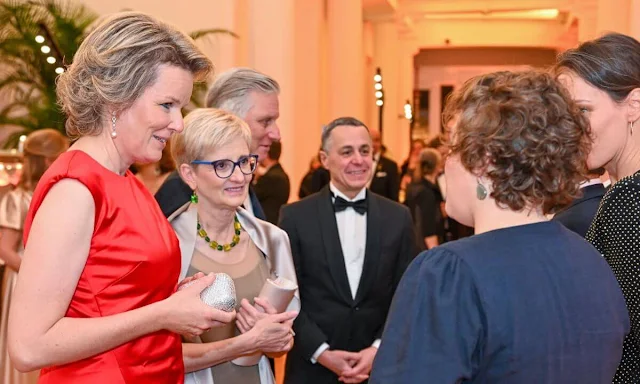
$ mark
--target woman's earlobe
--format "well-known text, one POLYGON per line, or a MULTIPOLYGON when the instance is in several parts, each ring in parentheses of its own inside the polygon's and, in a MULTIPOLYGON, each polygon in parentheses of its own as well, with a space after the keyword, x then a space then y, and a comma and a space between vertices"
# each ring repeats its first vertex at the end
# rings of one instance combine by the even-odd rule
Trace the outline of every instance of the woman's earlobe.
POLYGON ((640 120, 640 88, 636 88, 631 91, 627 98, 629 109, 629 118, 630 122, 633 122, 637 124, 637 121, 640 120))
POLYGON ((193 168, 190 165, 186 164, 182 164, 178 167, 177 171, 184 182, 194 191, 197 187, 197 182, 196 182, 193 168))

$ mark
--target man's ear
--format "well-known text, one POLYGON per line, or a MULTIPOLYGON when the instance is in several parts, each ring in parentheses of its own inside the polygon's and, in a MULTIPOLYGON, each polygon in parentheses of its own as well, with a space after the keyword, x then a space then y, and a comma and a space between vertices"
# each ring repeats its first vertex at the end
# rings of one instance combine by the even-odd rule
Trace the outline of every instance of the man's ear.
POLYGON ((322 149, 319 153, 320 161, 322 165, 325 169, 329 169, 328 166, 328 154, 323 150, 322 149))
POLYGON ((193 190, 197 190, 197 178, 195 174, 195 169, 191 166, 187 164, 181 164, 178 168, 178 172, 180 176, 187 185, 193 190))

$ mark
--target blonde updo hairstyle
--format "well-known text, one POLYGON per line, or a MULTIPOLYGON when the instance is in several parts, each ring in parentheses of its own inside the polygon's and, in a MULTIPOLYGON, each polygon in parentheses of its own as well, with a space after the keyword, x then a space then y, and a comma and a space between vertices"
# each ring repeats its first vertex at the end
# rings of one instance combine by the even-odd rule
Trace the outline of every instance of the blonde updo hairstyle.
POLYGON ((251 149, 251 131, 246 122, 233 114, 220 109, 210 108, 199 108, 188 114, 184 119, 184 131, 174 134, 172 141, 172 154, 178 169, 183 164, 191 165, 194 160, 202 160, 210 153, 229 144, 240 137, 251 149))
POLYGON ((212 63, 196 46, 191 38, 173 27, 146 14, 135 12, 122 12, 109 17, 96 26, 82 43, 66 71, 58 77, 57 86, 58 101, 67 117, 66 130, 69 137, 76 138, 87 135, 99 135, 113 111, 117 112, 127 109, 150 86, 156 81, 158 67, 164 64, 174 65, 192 73, 197 81, 204 80, 212 69, 212 63))
POLYGON ((27 190, 33 190, 44 173, 57 157, 68 149, 69 143, 68 139, 61 133, 55 129, 48 128, 35 131, 28 135, 23 148, 23 162, 22 175, 19 184, 20 187, 27 190))

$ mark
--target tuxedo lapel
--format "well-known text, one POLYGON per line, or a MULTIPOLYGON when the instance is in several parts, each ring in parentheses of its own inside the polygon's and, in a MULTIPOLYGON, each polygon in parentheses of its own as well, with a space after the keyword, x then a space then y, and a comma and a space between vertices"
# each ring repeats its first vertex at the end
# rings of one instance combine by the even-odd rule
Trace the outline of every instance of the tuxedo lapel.
POLYGON ((350 289, 338 230, 335 214, 332 203, 330 191, 328 185, 321 190, 318 202, 318 213, 322 242, 323 242, 330 272, 339 295, 347 302, 351 303, 353 300, 350 289))
POLYGON ((601 184, 593 184, 595 185, 590 185, 582 188, 582 196, 572 201, 570 205, 562 210, 563 211, 567 210, 576 206, 584 202, 592 199, 596 199, 601 200, 606 192, 606 188, 601 184))
POLYGON ((595 184, 583 188, 583 195, 581 199, 579 199, 579 201, 583 201, 597 198, 598 199, 602 199, 602 198, 606 192, 604 185, 600 184, 595 184))
POLYGON ((368 198, 367 225, 365 255, 362 272, 355 300, 357 305, 365 296, 370 289, 375 280, 380 254, 380 236, 382 236, 381 229, 382 228, 380 207, 378 203, 378 198, 371 192, 367 190, 368 198))

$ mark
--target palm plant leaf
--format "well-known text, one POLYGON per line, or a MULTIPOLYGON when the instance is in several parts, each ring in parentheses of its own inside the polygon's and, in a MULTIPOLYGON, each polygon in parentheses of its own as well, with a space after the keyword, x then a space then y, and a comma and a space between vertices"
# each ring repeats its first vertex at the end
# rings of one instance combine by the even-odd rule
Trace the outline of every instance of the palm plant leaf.
MULTIPOLYGON (((15 147, 20 136, 42 128, 55 128, 64 133, 64 125, 65 117, 56 102, 56 67, 70 64, 83 39, 99 16, 84 6, 68 0, 0 0, 0 94, 8 103, 0 106, 0 126, 17 126, 22 128, 7 140, 4 147, 15 147), (47 63, 47 56, 41 52, 42 45, 34 39, 39 35, 45 35, 46 43, 52 49, 50 54, 56 59, 54 64, 47 63)), ((238 38, 234 32, 224 29, 201 29, 189 34, 194 40, 208 38, 214 35, 226 35, 238 38)), ((192 109, 203 105, 207 84, 197 82, 194 87, 191 103, 187 108, 192 109)))
POLYGON ((213 35, 228 35, 235 38, 240 37, 232 31, 225 29, 215 28, 213 29, 207 29, 197 30, 190 33, 189 32, 189 36, 194 40, 203 39, 201 38, 209 37, 213 35))
POLYGON ((0 125, 14 125, 23 129, 11 136, 4 146, 11 147, 15 145, 19 136, 37 129, 50 127, 64 132, 64 116, 56 102, 55 84, 56 78, 55 68, 64 62, 69 63, 77 50, 88 27, 98 16, 81 5, 75 5, 68 1, 41 0, 33 1, 3 0, 0 5, 0 92, 9 100, 0 113, 0 125), (47 56, 41 52, 41 44, 35 41, 35 36, 46 34, 47 44, 52 48, 51 56, 58 57, 53 65, 47 62, 47 56))
MULTIPOLYGON (((203 107, 205 104, 205 99, 208 86, 205 82, 200 82, 198 83, 194 83, 193 90, 189 105, 185 107, 183 112, 185 114, 194 109, 203 107)), ((194 40, 207 39, 214 35, 226 35, 235 38, 240 37, 232 31, 225 29, 215 28, 213 29, 203 29, 194 31, 188 34, 194 40)))

